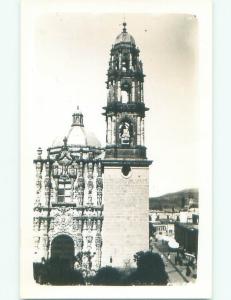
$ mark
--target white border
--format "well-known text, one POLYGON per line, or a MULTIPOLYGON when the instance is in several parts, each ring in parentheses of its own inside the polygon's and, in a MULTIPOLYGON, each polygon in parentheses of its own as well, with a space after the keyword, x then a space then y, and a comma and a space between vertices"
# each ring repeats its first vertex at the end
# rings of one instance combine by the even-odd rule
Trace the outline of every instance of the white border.
MULTIPOLYGON (((42 12, 43 6, 48 4, 48 10, 52 11, 56 11, 60 9, 67 12, 95 12, 99 13, 118 12, 123 13, 124 11, 144 13, 185 13, 197 15, 199 22, 199 29, 200 81, 200 91, 199 89, 201 119, 200 117, 201 139, 202 145, 201 158, 200 215, 200 226, 199 241, 198 276, 197 283, 192 285, 160 287, 78 287, 74 286, 68 287, 39 286, 29 279, 27 269, 25 266, 26 259, 24 251, 21 251, 21 298, 28 298, 110 298, 178 298, 211 298, 212 254, 212 195, 211 191, 212 187, 212 128, 211 73, 212 75, 211 62, 212 57, 211 48, 212 44, 211 31, 211 5, 210 1, 200 0, 188 1, 184 0, 180 1, 172 0, 148 1, 141 0, 132 1, 106 1, 102 0, 94 1, 74 1, 68 0, 61 6, 59 6, 59 1, 38 0, 34 1, 22 0, 23 13, 30 7, 32 13, 38 14, 42 12)), ((27 245, 25 230, 27 223, 24 213, 23 201, 21 201, 21 249, 25 249, 27 245)), ((25 137, 23 137, 23 122, 21 124, 22 129, 21 134, 22 143, 21 148, 21 162, 25 161, 24 151, 23 146, 25 137)), ((26 188, 26 180, 23 176, 23 168, 21 168, 21 184, 22 188, 21 199, 23 199, 23 188, 26 188)), ((23 115, 24 110, 22 97, 21 115, 23 115)))

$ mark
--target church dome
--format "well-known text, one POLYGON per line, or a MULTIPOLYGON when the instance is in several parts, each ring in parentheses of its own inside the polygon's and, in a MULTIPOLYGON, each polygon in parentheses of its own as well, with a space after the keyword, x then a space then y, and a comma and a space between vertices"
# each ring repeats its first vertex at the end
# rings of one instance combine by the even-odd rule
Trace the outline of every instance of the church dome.
POLYGON ((115 41, 115 45, 121 43, 129 43, 135 45, 135 40, 132 35, 127 32, 126 29, 126 24, 124 21, 123 25, 124 27, 122 32, 116 37, 115 41))
POLYGON ((85 131, 83 127, 78 126, 75 126, 71 127, 68 133, 67 138, 67 144, 70 145, 77 145, 86 146, 88 145, 87 140, 87 136, 85 131))
POLYGON ((94 133, 87 131, 84 127, 76 126, 72 126, 69 131, 67 137, 67 144, 70 145, 75 145, 89 147, 97 147, 95 148, 101 147, 100 143, 94 134, 94 133))
MULTIPOLYGON (((67 137, 67 145, 70 146, 93 147, 98 148, 102 147, 99 141, 93 133, 85 129, 83 122, 83 115, 81 111, 80 112, 79 107, 77 107, 77 111, 72 115, 73 119, 73 121, 71 127, 68 132, 67 137)), ((52 144, 52 148, 61 147, 64 145, 63 137, 56 137, 53 142, 52 144)))

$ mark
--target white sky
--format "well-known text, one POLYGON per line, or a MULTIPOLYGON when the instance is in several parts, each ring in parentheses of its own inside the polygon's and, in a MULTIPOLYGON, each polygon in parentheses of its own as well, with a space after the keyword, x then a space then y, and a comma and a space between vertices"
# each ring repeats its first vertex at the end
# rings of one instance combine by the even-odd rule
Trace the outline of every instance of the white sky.
MULTIPOLYGON (((68 132, 72 119, 72 115, 78 104, 84 114, 84 122, 86 127, 94 132, 104 146, 105 144, 105 122, 102 107, 106 105, 107 93, 105 81, 109 58, 109 53, 116 36, 120 33, 124 14, 95 14, 56 12, 45 12, 37 17, 27 16, 29 26, 23 28, 22 43, 22 55, 23 59, 22 72, 22 85, 24 112, 22 116, 25 125, 22 134, 27 145, 28 157, 32 162, 36 155, 36 150, 39 146, 45 149, 51 145, 53 140, 58 136, 64 137, 68 132)), ((165 14, 159 15, 125 14, 128 32, 132 34, 139 48, 145 74, 144 93, 146 106, 150 108, 145 121, 145 137, 148 150, 148 158, 154 161, 150 169, 150 196, 155 196, 170 192, 174 192, 186 188, 198 187, 199 170, 198 161, 199 133, 199 103, 197 93, 197 69, 198 65, 197 44, 197 19, 190 15, 165 14)))

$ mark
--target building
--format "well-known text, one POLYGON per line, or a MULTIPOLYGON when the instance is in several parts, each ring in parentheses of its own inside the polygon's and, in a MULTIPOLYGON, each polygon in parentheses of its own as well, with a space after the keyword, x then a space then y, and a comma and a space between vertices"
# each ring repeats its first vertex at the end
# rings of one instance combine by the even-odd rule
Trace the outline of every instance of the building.
POLYGON ((198 223, 197 225, 192 223, 184 223, 176 222, 175 225, 175 240, 179 243, 180 247, 184 249, 185 251, 186 252, 195 255, 197 258, 198 248, 198 223))
POLYGON ((170 222, 167 220, 161 220, 159 221, 158 221, 150 223, 151 224, 152 232, 151 236, 153 236, 155 237, 159 235, 170 236, 170 237, 174 236, 174 222, 170 222))
POLYGON ((38 156, 34 161, 36 168, 36 197, 34 207, 34 231, 35 263, 55 257, 67 261, 71 266, 76 265, 80 268, 97 270, 101 266, 109 265, 120 267, 133 263, 133 255, 138 251, 149 249, 149 224, 148 219, 149 209, 149 166, 152 162, 147 160, 144 139, 145 128, 144 124, 145 114, 148 109, 144 103, 143 84, 144 80, 143 67, 139 55, 139 50, 136 46, 134 38, 127 32, 126 23, 123 23, 123 30, 116 38, 114 45, 112 46, 106 83, 108 91, 107 105, 103 108, 106 124, 106 146, 102 148, 100 144, 93 134, 89 133, 84 126, 83 114, 78 109, 73 115, 72 125, 66 137, 56 140, 47 151, 47 157, 42 159, 42 150, 38 148, 38 156))

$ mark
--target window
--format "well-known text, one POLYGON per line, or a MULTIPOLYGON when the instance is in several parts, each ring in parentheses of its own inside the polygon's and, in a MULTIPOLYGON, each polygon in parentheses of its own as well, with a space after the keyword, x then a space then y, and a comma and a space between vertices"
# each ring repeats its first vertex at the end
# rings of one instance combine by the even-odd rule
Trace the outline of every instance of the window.
POLYGON ((127 164, 126 164, 122 167, 122 171, 121 169, 123 175, 126 177, 128 176, 131 171, 131 167, 127 164))
POLYGON ((61 181, 59 182, 58 191, 58 203, 69 202, 70 202, 71 190, 71 183, 66 181, 61 181))

